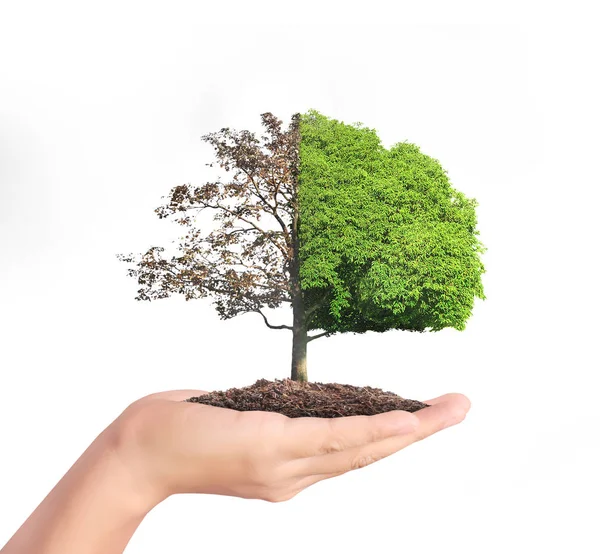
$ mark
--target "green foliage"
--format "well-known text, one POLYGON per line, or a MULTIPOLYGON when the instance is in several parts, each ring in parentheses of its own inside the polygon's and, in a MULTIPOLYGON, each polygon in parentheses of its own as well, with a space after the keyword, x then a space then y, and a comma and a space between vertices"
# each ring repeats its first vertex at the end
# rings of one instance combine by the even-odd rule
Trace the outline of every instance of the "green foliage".
POLYGON ((300 118, 300 170, 298 188, 299 210, 300 280, 308 310, 325 294, 327 300, 313 313, 308 328, 336 332, 386 331, 392 329, 416 331, 437 331, 447 327, 463 330, 472 312, 475 297, 484 298, 481 276, 485 271, 479 255, 486 250, 477 237, 475 209, 478 203, 452 188, 445 171, 438 161, 420 152, 419 146, 408 143, 398 143, 388 150, 383 147, 375 131, 359 124, 348 125, 326 117, 315 110, 311 110, 300 118))

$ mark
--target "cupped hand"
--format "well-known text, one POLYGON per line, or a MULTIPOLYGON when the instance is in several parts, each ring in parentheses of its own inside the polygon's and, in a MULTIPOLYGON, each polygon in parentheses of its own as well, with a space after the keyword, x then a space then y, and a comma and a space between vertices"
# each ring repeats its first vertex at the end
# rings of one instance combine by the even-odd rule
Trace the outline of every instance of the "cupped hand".
POLYGON ((258 499, 274 502, 288 500, 312 484, 363 467, 392 454, 445 428, 461 422, 470 408, 470 401, 462 394, 450 393, 425 402, 431 406, 414 413, 394 411, 372 416, 355 416, 335 418, 291 418, 277 413, 257 411, 244 412, 183 401, 188 398, 208 393, 200 390, 180 390, 151 394, 131 404, 115 422, 119 429, 118 453, 144 491, 151 491, 157 503, 171 495, 179 493, 206 493, 258 499))

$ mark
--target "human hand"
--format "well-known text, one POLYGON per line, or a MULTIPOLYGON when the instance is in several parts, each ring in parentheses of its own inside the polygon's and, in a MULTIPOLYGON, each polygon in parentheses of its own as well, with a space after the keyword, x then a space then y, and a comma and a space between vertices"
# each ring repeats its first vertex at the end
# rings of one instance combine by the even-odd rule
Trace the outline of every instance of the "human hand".
POLYGON ((195 390, 180 390, 152 394, 132 403, 114 423, 119 427, 119 455, 140 485, 140 489, 151 494, 156 504, 175 493, 206 493, 260 499, 272 502, 286 501, 312 484, 363 467, 392 454, 445 428, 461 422, 470 408, 470 402, 463 394, 451 393, 425 402, 431 406, 414 413, 396 411, 370 416, 355 416, 336 418, 291 418, 277 413, 257 411, 244 412, 182 401, 208 392, 195 390))

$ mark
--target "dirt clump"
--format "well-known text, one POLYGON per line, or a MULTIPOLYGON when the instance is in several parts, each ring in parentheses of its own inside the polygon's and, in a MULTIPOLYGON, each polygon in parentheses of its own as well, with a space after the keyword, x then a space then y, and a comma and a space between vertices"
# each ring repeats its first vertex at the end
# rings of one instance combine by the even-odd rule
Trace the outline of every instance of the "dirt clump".
POLYGON ((403 398, 392 392, 385 392, 381 389, 366 386, 362 387, 333 383, 298 382, 288 379, 270 381, 260 378, 255 384, 241 388, 232 388, 225 391, 215 391, 202 396, 189 398, 185 401, 242 411, 263 411, 280 413, 292 418, 301 417, 312 417, 331 418, 360 415, 374 415, 395 410, 415 412, 429 406, 423 402, 403 398))

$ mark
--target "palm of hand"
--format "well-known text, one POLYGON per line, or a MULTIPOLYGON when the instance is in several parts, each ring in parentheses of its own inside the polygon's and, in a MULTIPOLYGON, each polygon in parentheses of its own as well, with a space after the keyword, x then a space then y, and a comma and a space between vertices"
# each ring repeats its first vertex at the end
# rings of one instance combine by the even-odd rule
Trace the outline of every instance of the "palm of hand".
POLYGON ((469 399, 460 394, 448 394, 426 402, 431 406, 413 414, 397 411, 371 416, 357 416, 338 418, 289 418, 281 414, 257 411, 244 412, 182 401, 190 397, 202 395, 207 391, 185 390, 159 393, 142 398, 127 408, 120 418, 123 429, 122 449, 135 473, 161 500, 175 493, 207 493, 261 499, 273 502, 288 500, 312 484, 365 466, 402 449, 411 444, 463 420, 470 407, 469 399))

